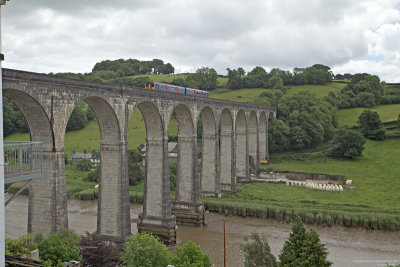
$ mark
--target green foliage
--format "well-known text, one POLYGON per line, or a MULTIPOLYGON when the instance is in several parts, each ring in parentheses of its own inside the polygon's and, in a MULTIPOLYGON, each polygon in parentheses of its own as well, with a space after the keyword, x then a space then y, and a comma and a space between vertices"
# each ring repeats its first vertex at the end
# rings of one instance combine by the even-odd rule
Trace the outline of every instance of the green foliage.
POLYGON ((154 59, 151 61, 140 61, 136 59, 126 59, 128 60, 120 59, 116 60, 107 60, 96 63, 91 73, 104 79, 118 76, 116 77, 130 76, 142 74, 168 74, 174 72, 174 68, 170 63, 164 64, 163 60, 158 59, 154 59))
POLYGON ((193 241, 188 241, 185 245, 177 247, 174 251, 170 263, 176 267, 211 267, 212 264, 207 254, 203 254, 199 246, 192 242, 193 241))
POLYGON ((350 82, 342 90, 338 98, 339 98, 338 107, 340 108, 361 107, 372 107, 378 104, 383 103, 388 104, 392 103, 390 97, 385 97, 385 92, 384 87, 380 80, 378 76, 365 73, 361 74, 357 74, 353 75, 350 82))
POLYGON ((361 133, 357 131, 349 129, 340 129, 335 136, 332 143, 334 145, 330 151, 329 155, 333 157, 342 158, 346 158, 350 159, 361 156, 364 149, 365 140, 361 133))
POLYGON ((128 152, 128 166, 129 184, 133 186, 137 185, 139 183, 143 180, 144 180, 144 168, 142 165, 142 160, 140 156, 139 149, 129 149, 128 152))
POLYGON ((28 127, 25 119, 22 113, 16 105, 10 101, 5 97, 3 97, 3 127, 4 136, 7 136, 13 133, 18 132, 26 132, 28 131, 28 127))
POLYGON ((120 257, 120 253, 117 247, 113 246, 112 244, 108 244, 102 239, 96 235, 86 232, 86 236, 82 239, 81 243, 82 265, 85 266, 98 266, 107 267, 116 266, 121 264, 120 257))
POLYGON ((200 89, 203 90, 211 90, 216 88, 217 86, 217 81, 218 75, 214 68, 202 67, 204 68, 199 68, 193 76, 194 81, 196 86, 195 87, 200 89))
POLYGON ((83 172, 91 170, 91 169, 93 166, 92 162, 88 159, 83 159, 79 161, 77 165, 77 169, 83 172))
POLYGON ((253 104, 259 105, 262 106, 267 106, 278 107, 279 100, 283 97, 283 92, 280 90, 265 90, 261 93, 260 93, 259 97, 254 100, 253 104))
POLYGON ((31 234, 27 234, 23 236, 22 236, 17 239, 6 238, 5 241, 5 254, 20 257, 26 257, 30 258, 30 252, 35 250, 37 249, 37 245, 36 244, 33 240, 33 238, 31 234))
POLYGON ((81 105, 78 105, 73 111, 68 121, 68 122, 66 130, 69 131, 73 131, 81 129, 85 127, 88 123, 85 111, 83 111, 83 109, 81 105))
POLYGON ((169 167, 170 173, 169 171, 170 179, 170 187, 171 191, 175 191, 176 187, 176 182, 177 166, 177 162, 175 161, 170 161, 169 163, 169 167))
POLYGON ((228 78, 227 87, 231 89, 239 89, 244 87, 244 82, 242 76, 244 75, 244 71, 242 72, 238 70, 242 68, 240 68, 237 70, 234 69, 232 70, 228 68, 227 67, 228 74, 228 78))
POLYGON ((315 147, 329 140, 333 137, 334 129, 337 125, 336 108, 325 100, 318 98, 313 94, 308 92, 299 92, 292 95, 286 95, 281 98, 278 105, 279 113, 279 120, 271 123, 268 130, 272 137, 276 135, 277 139, 269 138, 270 152, 279 152, 291 149, 295 150, 299 150, 311 147, 315 147))
POLYGON ((40 259, 43 261, 51 261, 51 265, 56 265, 59 261, 63 262, 75 260, 79 261, 81 260, 80 249, 79 251, 80 238, 69 230, 63 229, 59 233, 55 233, 51 234, 48 238, 44 238, 41 234, 36 235, 34 240, 38 244, 40 259))
POLYGON ((384 140, 386 137, 386 131, 383 126, 380 120, 379 115, 378 113, 370 110, 364 110, 359 117, 357 122, 359 126, 361 133, 366 137, 373 140, 384 140))
POLYGON ((273 76, 268 80, 267 85, 267 87, 271 89, 282 89, 283 87, 283 81, 281 77, 277 76, 273 76))
POLYGON ((135 267, 144 267, 163 266, 167 266, 170 259, 170 253, 168 249, 165 245, 160 242, 158 238, 148 234, 143 233, 139 233, 131 236, 124 244, 124 250, 122 254, 122 261, 126 266, 135 267))
POLYGON ((91 121, 96 119, 95 115, 91 107, 89 106, 88 105, 86 112, 86 117, 87 121, 91 121))
POLYGON ((277 266, 275 256, 271 252, 270 247, 266 238, 267 237, 260 237, 258 233, 252 232, 250 237, 245 238, 246 243, 241 245, 240 247, 244 254, 245 258, 245 267, 252 267, 265 266, 272 267, 277 266))
POLYGON ((292 232, 289 237, 288 241, 286 241, 281 252, 279 256, 280 261, 283 266, 304 267, 314 266, 317 267, 327 266, 331 266, 332 263, 327 260, 327 256, 328 254, 327 250, 323 244, 321 244, 317 233, 314 231, 307 232, 300 218, 297 216, 293 222, 292 228, 292 232))
POLYGON ((98 180, 100 171, 100 166, 96 166, 96 168, 95 169, 90 171, 86 176, 84 179, 84 181, 91 182, 96 182, 97 184, 98 180))

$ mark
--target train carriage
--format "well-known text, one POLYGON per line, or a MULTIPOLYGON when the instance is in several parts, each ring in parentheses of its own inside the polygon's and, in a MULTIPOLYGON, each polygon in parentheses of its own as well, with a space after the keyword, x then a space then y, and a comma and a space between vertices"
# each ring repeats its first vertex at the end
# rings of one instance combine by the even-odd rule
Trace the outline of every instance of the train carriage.
POLYGON ((203 97, 208 98, 210 94, 206 91, 195 89, 182 87, 178 86, 155 82, 146 82, 144 87, 148 90, 152 90, 161 92, 165 92, 178 94, 191 96, 198 97, 203 97))

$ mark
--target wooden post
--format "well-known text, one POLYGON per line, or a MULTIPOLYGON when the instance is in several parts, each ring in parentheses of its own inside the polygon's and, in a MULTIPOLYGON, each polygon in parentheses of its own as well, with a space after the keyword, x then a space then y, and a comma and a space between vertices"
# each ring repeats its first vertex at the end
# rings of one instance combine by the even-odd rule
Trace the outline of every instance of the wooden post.
POLYGON ((226 267, 226 221, 224 217, 224 267, 226 267))

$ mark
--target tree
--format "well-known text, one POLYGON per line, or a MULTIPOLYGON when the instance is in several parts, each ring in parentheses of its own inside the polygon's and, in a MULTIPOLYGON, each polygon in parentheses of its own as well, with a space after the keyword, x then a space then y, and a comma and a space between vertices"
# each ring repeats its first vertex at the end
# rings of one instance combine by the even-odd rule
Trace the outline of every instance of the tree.
POLYGON ((317 97, 313 94, 308 92, 300 92, 293 95, 285 95, 280 99, 278 107, 279 111, 279 119, 283 120, 291 129, 291 133, 289 137, 292 149, 302 149, 308 147, 314 147, 332 138, 333 136, 333 129, 337 127, 336 108, 326 101, 317 97))
POLYGON ((66 129, 67 131, 71 131, 78 130, 83 128, 88 124, 86 114, 83 110, 82 105, 80 104, 74 109, 68 121, 68 123, 66 129))
POLYGON ((363 136, 360 132, 354 130, 348 129, 340 129, 337 133, 332 142, 333 146, 329 153, 330 157, 335 157, 351 159, 361 156, 364 149, 365 140, 363 136))
POLYGON ((176 267, 211 267, 212 264, 207 254, 203 254, 199 246, 192 242, 193 241, 189 241, 184 245, 176 248, 173 254, 171 261, 172 265, 176 267))
POLYGON ((270 247, 266 238, 264 237, 260 237, 258 233, 252 232, 250 237, 245 237, 246 243, 241 245, 240 247, 243 252, 245 256, 245 263, 244 261, 246 267, 256 267, 261 266, 272 267, 277 266, 275 256, 271 252, 270 247))
POLYGON ((268 143, 269 151, 273 153, 276 152, 282 152, 286 151, 290 148, 290 144, 289 137, 290 129, 288 125, 283 121, 279 119, 275 119, 273 118, 269 121, 268 134, 269 138, 268 139, 268 143))
POLYGON ((380 120, 379 115, 378 113, 370 110, 364 110, 359 117, 357 122, 359 126, 361 133, 366 137, 373 140, 384 140, 386 137, 386 132, 380 120))
POLYGON ((142 164, 142 160, 140 156, 139 151, 138 149, 132 150, 130 150, 132 149, 128 150, 128 169, 129 181, 129 185, 135 186, 136 185, 144 179, 144 170, 142 164))
POLYGON ((204 67, 197 70, 195 75, 194 75, 196 83, 198 88, 202 90, 208 90, 215 89, 217 86, 217 81, 218 75, 214 68, 210 68, 204 67))
POLYGON ((322 244, 320 242, 318 235, 315 231, 306 232, 306 230, 300 218, 297 216, 293 222, 292 228, 292 232, 289 237, 289 238, 285 243, 279 257, 282 266, 295 267, 308 267, 312 266, 319 267, 331 266, 332 263, 327 260, 328 253, 326 247, 322 244))
POLYGON ((267 87, 273 89, 282 89, 283 87, 283 81, 281 77, 276 76, 272 76, 268 81, 267 83, 267 87))
POLYGON ((96 119, 96 118, 95 114, 90 106, 88 106, 86 111, 86 115, 87 121, 91 121, 96 119))
POLYGON ((132 267, 144 267, 163 266, 167 266, 170 258, 170 253, 167 247, 159 241, 159 239, 149 234, 140 233, 131 236, 124 244, 124 249, 122 255, 122 261, 124 265, 132 267))
POLYGON ((238 70, 240 69, 240 68, 237 70, 234 69, 232 70, 228 68, 227 67, 228 74, 228 78, 227 87, 231 89, 239 89, 243 88, 244 85, 241 73, 244 73, 244 71, 242 68, 243 72, 238 70))

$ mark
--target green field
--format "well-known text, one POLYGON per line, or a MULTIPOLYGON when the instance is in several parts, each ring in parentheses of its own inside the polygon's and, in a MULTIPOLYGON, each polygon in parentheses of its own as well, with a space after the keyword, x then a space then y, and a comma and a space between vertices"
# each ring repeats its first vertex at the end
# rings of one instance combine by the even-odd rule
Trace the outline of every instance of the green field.
POLYGON ((359 116, 360 116, 363 111, 369 109, 377 112, 379 115, 382 122, 398 120, 397 119, 400 113, 400 104, 393 104, 391 105, 383 105, 377 106, 373 108, 356 108, 339 110, 338 113, 338 117, 339 127, 350 126, 352 126, 357 125, 357 121, 359 116))
POLYGON ((237 194, 224 193, 221 199, 209 198, 202 198, 211 210, 229 214, 275 218, 281 220, 290 220, 293 215, 301 216, 303 220, 310 223, 335 224, 340 224, 348 226, 359 226, 376 229, 400 230, 400 163, 400 140, 387 140, 382 142, 372 141, 367 141, 365 150, 362 157, 356 160, 336 160, 321 156, 302 161, 293 160, 274 163, 272 157, 271 162, 268 166, 268 172, 271 168, 275 171, 292 171, 312 173, 322 173, 336 175, 343 175, 348 179, 353 179, 353 189, 347 188, 342 192, 313 190, 302 187, 294 187, 283 184, 259 182, 239 183, 237 194))
POLYGON ((325 85, 308 85, 290 86, 288 90, 287 89, 287 94, 294 94, 301 91, 307 91, 315 94, 319 97, 329 96, 328 95, 330 91, 331 91, 335 93, 339 93, 344 86, 346 86, 346 84, 342 83, 329 83, 325 85))
POLYGON ((221 93, 217 93, 218 90, 210 91, 210 98, 233 101, 238 102, 246 102, 246 103, 254 101, 260 94, 262 92, 269 89, 261 88, 249 88, 247 89, 229 90, 226 92, 221 93))

